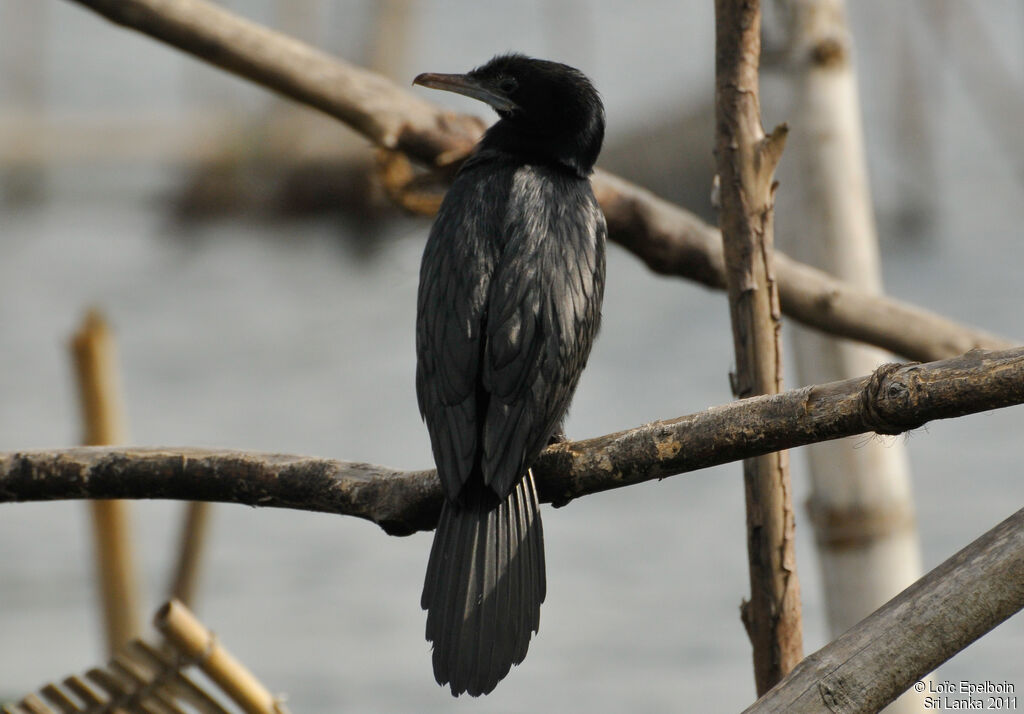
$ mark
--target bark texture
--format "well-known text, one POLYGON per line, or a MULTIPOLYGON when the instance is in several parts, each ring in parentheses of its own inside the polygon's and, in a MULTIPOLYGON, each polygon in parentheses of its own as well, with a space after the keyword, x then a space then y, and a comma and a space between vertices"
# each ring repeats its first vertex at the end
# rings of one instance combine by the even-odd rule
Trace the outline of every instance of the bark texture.
MULTIPOLYGON (((578 497, 802 445, 862 433, 896 434, 915 429, 934 419, 949 418, 1024 403, 1024 351, 1023 347, 1001 352, 973 351, 957 358, 927 364, 885 365, 872 375, 733 402, 693 414, 587 440, 560 443, 545 449, 534 469, 540 500, 561 506, 578 497)), ((0 502, 112 498, 196 500, 316 511, 363 517, 396 536, 435 527, 443 496, 434 470, 404 471, 368 464, 299 456, 210 449, 80 447, 65 449, 0 453, 0 502)))
MULTIPOLYGON (((732 390, 737 398, 780 393, 782 386, 781 330, 779 300, 773 265, 774 174, 784 146, 787 129, 782 125, 766 136, 762 128, 759 101, 759 70, 761 14, 759 1, 716 0, 716 136, 715 147, 720 183, 720 217, 736 364, 732 390)), ((795 558, 795 526, 787 451, 778 451, 743 461, 751 598, 742 607, 742 618, 752 644, 757 692, 763 694, 788 673, 803 657, 800 591, 795 558)))

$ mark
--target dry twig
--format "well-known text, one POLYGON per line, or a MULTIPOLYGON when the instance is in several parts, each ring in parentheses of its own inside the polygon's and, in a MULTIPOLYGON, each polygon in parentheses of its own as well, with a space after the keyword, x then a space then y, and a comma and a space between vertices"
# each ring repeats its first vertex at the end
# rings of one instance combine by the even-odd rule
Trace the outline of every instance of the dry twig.
MULTIPOLYGON (((732 390, 738 399, 758 394, 778 394, 782 387, 781 329, 778 292, 773 263, 775 170, 782 153, 788 128, 782 125, 766 136, 762 128, 759 102, 760 2, 716 0, 716 147, 721 203, 720 213, 736 364, 732 390)), ((742 607, 742 618, 753 647, 755 679, 759 695, 767 691, 803 658, 800 592, 795 553, 795 523, 790 482, 788 452, 777 451, 743 461, 751 599, 742 607)))

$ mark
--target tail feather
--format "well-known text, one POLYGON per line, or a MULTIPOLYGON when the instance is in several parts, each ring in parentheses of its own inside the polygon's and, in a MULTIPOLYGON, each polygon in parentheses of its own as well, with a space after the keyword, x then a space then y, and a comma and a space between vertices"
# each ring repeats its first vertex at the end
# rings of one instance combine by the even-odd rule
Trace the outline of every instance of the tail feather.
POLYGON ((445 503, 433 543, 420 604, 428 612, 425 638, 433 643, 433 662, 435 677, 440 684, 449 684, 454 696, 466 692, 474 696, 490 692, 505 675, 525 658, 532 633, 539 631, 539 610, 546 593, 542 525, 532 474, 528 472, 501 503, 489 492, 468 496, 464 504, 445 503))

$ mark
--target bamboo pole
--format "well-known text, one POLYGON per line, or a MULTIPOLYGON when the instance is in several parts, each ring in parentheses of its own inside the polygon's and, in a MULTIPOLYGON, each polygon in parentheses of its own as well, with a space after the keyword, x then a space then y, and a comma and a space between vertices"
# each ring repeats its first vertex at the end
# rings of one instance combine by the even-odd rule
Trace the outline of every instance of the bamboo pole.
MULTIPOLYGON (((999 352, 974 351, 957 358, 926 364, 886 365, 863 377, 726 403, 698 413, 581 441, 567 442, 547 447, 533 467, 540 499, 561 506, 578 497, 799 446, 862 433, 896 434, 919 428, 931 420, 956 417, 1024 403, 1024 349, 999 352)), ((388 534, 403 535, 435 527, 444 495, 434 470, 404 471, 369 464, 291 455, 190 448, 78 448, 0 453, 0 503, 67 499, 128 498, 200 500, 351 515, 379 524, 388 534)))
MULTIPOLYGON (((123 501, 103 500, 90 503, 95 536, 98 577, 103 608, 108 651, 113 653, 139 634, 139 596, 133 554, 129 504, 123 501)), ((127 441, 123 401, 117 368, 116 346, 109 326, 98 311, 90 310, 71 342, 79 390, 84 432, 83 442, 88 445, 107 445, 122 444, 127 441)))
POLYGON ((170 595, 184 604, 195 607, 196 597, 201 570, 202 558, 208 533, 211 514, 211 504, 199 500, 186 504, 179 543, 178 556, 171 582, 170 595))
POLYGON ((246 667, 237 660, 217 641, 216 637, 199 622, 182 603, 172 600, 161 607, 154 620, 154 624, 175 648, 194 661, 205 674, 211 679, 236 703, 250 714, 284 714, 286 710, 246 667))
MULTIPOLYGON (((761 125, 758 75, 761 13, 759 1, 716 0, 716 155, 720 185, 720 217, 736 362, 733 390, 737 399, 782 391, 779 296, 773 270, 773 230, 774 172, 785 144, 786 127, 782 125, 766 136, 761 125)), ((757 693, 765 693, 802 659, 802 630, 799 586, 794 547, 794 522, 787 452, 779 451, 743 461, 751 598, 742 608, 742 618, 752 644, 757 693)))
MULTIPOLYGON (((789 144, 796 162, 792 173, 789 218, 801 238, 787 245, 791 255, 867 292, 882 293, 880 261, 863 142, 859 99, 843 0, 788 0, 791 71, 789 78, 796 95, 793 126, 789 144)), ((808 508, 818 550, 829 629, 834 639, 918 578, 922 571, 908 458, 903 444, 874 440, 862 443, 849 438, 810 446, 806 452, 810 469, 811 492, 808 508)), ((842 341, 796 327, 792 333, 798 377, 805 384, 847 378, 869 371, 888 360, 888 354, 871 346, 842 341)), ((892 714, 922 710, 923 695, 911 691, 889 709, 892 714)))

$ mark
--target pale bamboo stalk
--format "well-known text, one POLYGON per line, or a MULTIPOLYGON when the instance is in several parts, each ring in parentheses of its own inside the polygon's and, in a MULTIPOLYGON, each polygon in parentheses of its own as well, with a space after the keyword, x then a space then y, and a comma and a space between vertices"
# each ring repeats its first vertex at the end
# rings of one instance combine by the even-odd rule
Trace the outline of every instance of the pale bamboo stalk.
MULTIPOLYGON (((736 362, 733 389, 736 398, 779 393, 782 389, 779 296, 773 269, 773 229, 774 175, 785 142, 786 127, 779 127, 766 137, 761 124, 758 75, 761 19, 760 3, 755 0, 716 0, 716 154, 720 184, 720 219, 736 362)), ((751 595, 741 614, 753 647, 755 677, 758 694, 763 694, 787 674, 803 657, 800 593, 794 546, 795 529, 787 451, 779 451, 744 461, 748 555, 751 595)))
MULTIPOLYGON (((870 294, 882 293, 878 245, 864 149, 859 100, 844 0, 788 0, 792 72, 789 78, 796 94, 790 143, 796 163, 784 185, 792 188, 789 215, 795 229, 787 233, 801 238, 786 245, 792 257, 819 268, 870 294)), ((834 639, 916 580, 922 572, 908 459, 904 444, 846 439, 809 446, 807 453, 810 468, 811 492, 808 507, 815 533, 824 588, 828 625, 834 639)), ((889 358, 885 352, 870 346, 842 341, 796 326, 792 334, 798 377, 803 384, 843 379, 872 370, 889 358)), ((924 695, 911 691, 888 708, 890 713, 921 711, 924 695)))
POLYGON ((194 607, 201 566, 204 545, 208 531, 211 512, 210 504, 203 502, 191 502, 186 505, 179 546, 179 555, 175 569, 170 590, 171 596, 185 604, 194 607))
POLYGON ((181 670, 189 664, 180 660, 180 655, 165 643, 159 648, 142 640, 135 640, 132 645, 130 653, 139 663, 159 673, 175 672, 172 681, 167 682, 168 698, 172 699, 193 714, 231 714, 220 701, 195 682, 193 677, 181 670))
POLYGON ((63 714, 75 714, 83 711, 64 691, 52 683, 48 683, 39 690, 43 697, 56 705, 63 714))
POLYGON ((284 714, 285 708, 256 678, 251 672, 220 645, 213 633, 206 629, 182 603, 173 599, 161 607, 153 621, 157 628, 177 650, 190 659, 236 703, 250 714, 284 714))
POLYGON ((19 706, 25 710, 29 714, 56 714, 36 694, 30 693, 19 702, 19 706))
MULTIPOLYGON (((139 596, 133 553, 129 502, 114 500, 98 500, 90 504, 94 529, 98 575, 108 651, 113 653, 139 634, 139 596)), ((84 432, 83 443, 94 446, 123 444, 127 441, 123 401, 117 367, 116 347, 111 330, 99 311, 90 310, 71 342, 79 388, 84 432)))

